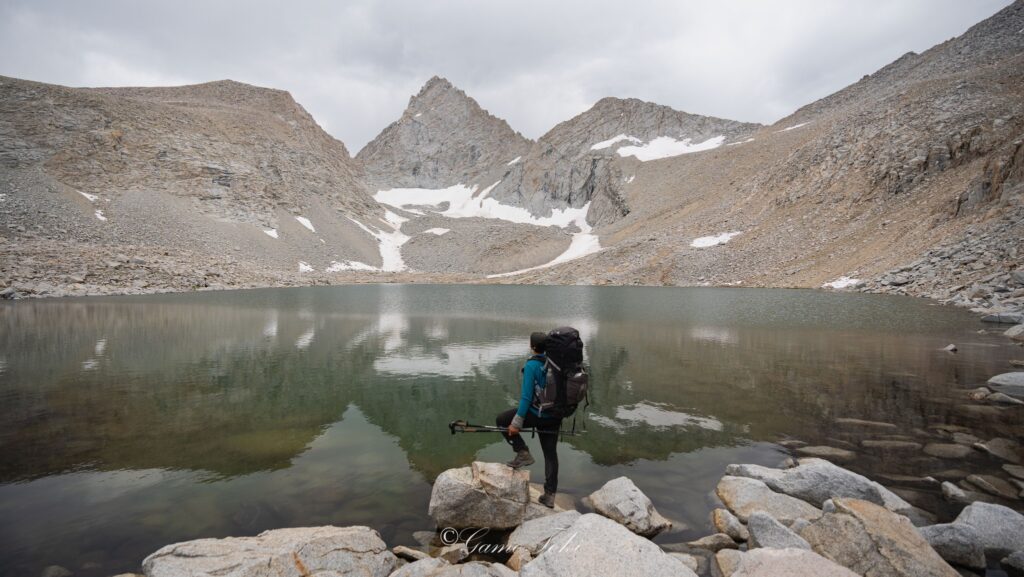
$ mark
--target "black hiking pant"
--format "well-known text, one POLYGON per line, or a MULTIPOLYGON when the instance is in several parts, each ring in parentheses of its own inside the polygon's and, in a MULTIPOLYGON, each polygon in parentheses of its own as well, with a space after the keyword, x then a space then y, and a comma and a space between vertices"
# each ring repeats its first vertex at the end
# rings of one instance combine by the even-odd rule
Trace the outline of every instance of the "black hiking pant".
MULTIPOLYGON (((539 431, 553 431, 549 433, 537 433, 544 457, 545 465, 545 478, 544 489, 546 493, 557 493, 558 478, 557 433, 561 426, 561 418, 540 418, 528 411, 524 421, 523 428, 535 428, 539 431)), ((529 449, 521 435, 510 436, 507 432, 501 432, 505 439, 516 452, 529 449)), ((496 423, 498 427, 508 428, 516 414, 518 409, 514 408, 499 414, 496 418, 496 423)))

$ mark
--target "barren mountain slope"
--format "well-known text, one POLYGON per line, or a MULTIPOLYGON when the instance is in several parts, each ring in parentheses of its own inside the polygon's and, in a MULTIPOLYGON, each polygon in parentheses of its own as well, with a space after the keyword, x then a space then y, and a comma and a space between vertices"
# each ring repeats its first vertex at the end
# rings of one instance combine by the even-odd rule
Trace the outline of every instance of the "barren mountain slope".
POLYGON ((113 256, 146 253, 149 260, 166 260, 164 271, 142 269, 115 273, 123 281, 144 285, 164 284, 156 278, 208 267, 225 271, 220 275, 190 275, 175 287, 215 283, 234 284, 230 271, 238 268, 261 282, 280 282, 299 272, 301 261, 320 271, 334 261, 362 261, 379 267, 381 260, 377 242, 348 217, 382 226, 383 209, 371 198, 343 144, 327 135, 287 93, 228 81, 171 88, 76 89, 0 77, 0 225, 0 230, 13 250, 43 255, 72 250, 86 262, 38 264, 27 267, 12 255, 4 261, 4 276, 17 278, 27 275, 57 283, 100 285, 110 282, 113 256), (56 269, 75 280, 53 274, 56 269))
POLYGON ((577 282, 666 284, 733 283, 763 286, 817 286, 844 276, 885 281, 869 283, 868 288, 949 298, 969 305, 973 294, 979 303, 1006 288, 996 300, 1020 299, 1021 282, 1014 276, 1024 255, 1022 213, 1024 174, 1024 3, 1019 1, 957 38, 917 56, 907 56, 839 93, 808 106, 771 127, 758 131, 748 143, 637 165, 636 180, 625 187, 624 198, 632 210, 627 217, 599 230, 605 251, 565 265, 516 277, 517 282, 577 282), (694 238, 740 231, 729 243, 703 248, 691 247, 694 238), (900 278, 886 272, 917 264, 900 278), (946 244, 959 244, 955 251, 937 248, 946 244))

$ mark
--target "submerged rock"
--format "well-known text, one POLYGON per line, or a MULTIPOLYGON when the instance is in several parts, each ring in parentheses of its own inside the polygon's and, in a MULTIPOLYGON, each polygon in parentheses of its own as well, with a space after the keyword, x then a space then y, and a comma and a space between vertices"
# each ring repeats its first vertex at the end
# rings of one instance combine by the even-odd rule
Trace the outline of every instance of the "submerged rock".
POLYGON ((580 517, 568 528, 554 537, 542 553, 526 565, 519 574, 523 577, 620 577, 624 575, 632 575, 648 577, 697 577, 694 572, 650 541, 633 533, 621 525, 605 517, 595 514, 585 514, 580 517))
POLYGON ((1006 394, 1017 397, 1024 397, 1024 371, 1005 373, 994 376, 987 381, 988 386, 994 390, 1006 394))
POLYGON ((837 498, 833 500, 835 511, 827 513, 801 531, 800 536, 807 540, 814 551, 859 574, 877 577, 958 577, 959 573, 949 566, 918 532, 908 519, 873 503, 856 499, 837 498))
POLYGON ((983 443, 975 443, 974 448, 983 451, 1001 459, 1017 464, 1022 464, 1022 453, 1023 453, 1021 445, 1014 441, 1003 438, 995 438, 983 443))
POLYGON ((951 443, 929 443, 923 447, 923 452, 928 455, 945 459, 963 459, 973 453, 972 448, 961 444, 951 443))
POLYGON ((629 478, 623 476, 609 481, 586 499, 588 503, 596 512, 621 524, 641 536, 652 537, 671 527, 671 523, 657 512, 650 500, 629 478))
POLYGON ((142 561, 146 577, 245 577, 275 574, 290 576, 299 576, 319 573, 357 574, 369 577, 385 577, 391 574, 397 561, 375 530, 363 526, 343 527, 324 526, 320 527, 279 529, 264 532, 255 537, 196 540, 165 546, 142 561))
POLYGON ((814 457, 837 462, 848 462, 855 459, 857 454, 852 451, 829 446, 808 446, 799 448, 796 450, 798 454, 809 457, 814 457))
POLYGON ((852 418, 838 418, 833 421, 837 425, 844 428, 852 429, 871 430, 881 432, 892 432, 896 431, 898 427, 892 423, 866 420, 852 418))
POLYGON ((446 470, 436 478, 431 494, 428 513, 440 527, 466 528, 471 527, 486 527, 494 529, 508 529, 518 526, 524 521, 529 501, 529 471, 524 469, 514 470, 503 464, 479 462, 473 462, 471 466, 446 470))
POLYGON ((991 475, 985 475, 972 474, 965 479, 972 485, 990 494, 1007 499, 1012 500, 1017 499, 1019 490, 1005 480, 991 475))

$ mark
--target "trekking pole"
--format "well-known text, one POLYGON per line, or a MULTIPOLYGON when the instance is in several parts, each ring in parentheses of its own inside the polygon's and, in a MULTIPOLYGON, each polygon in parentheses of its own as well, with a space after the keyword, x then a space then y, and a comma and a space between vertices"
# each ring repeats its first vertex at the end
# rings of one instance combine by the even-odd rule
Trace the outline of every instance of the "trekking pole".
MULTIPOLYGON (((477 425, 471 424, 464 420, 457 420, 449 423, 448 426, 452 435, 454 435, 458 432, 473 433, 507 432, 508 427, 501 427, 485 425, 477 425)), ((576 432, 572 431, 555 430, 547 431, 534 428, 520 429, 520 433, 549 434, 559 434, 573 436, 581 435, 583 431, 576 432)))

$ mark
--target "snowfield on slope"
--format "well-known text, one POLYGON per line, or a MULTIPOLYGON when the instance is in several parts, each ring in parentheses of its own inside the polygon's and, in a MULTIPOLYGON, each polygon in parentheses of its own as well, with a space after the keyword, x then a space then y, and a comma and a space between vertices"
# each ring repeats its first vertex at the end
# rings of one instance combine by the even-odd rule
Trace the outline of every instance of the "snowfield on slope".
MULTIPOLYGON (((497 181, 477 194, 477 188, 459 184, 443 189, 400 188, 378 191, 373 198, 382 205, 394 207, 416 214, 432 206, 434 214, 451 218, 469 218, 473 217, 502 220, 514 223, 541 226, 557 226, 563 229, 574 224, 580 231, 573 234, 569 248, 553 260, 537 267, 493 275, 487 278, 514 275, 567 262, 597 252, 601 249, 599 240, 586 220, 590 203, 580 208, 552 209, 551 216, 537 217, 525 208, 503 204, 487 196, 501 181, 497 181), (440 210, 446 203, 448 208, 440 210)), ((400 246, 410 238, 403 235, 404 239, 396 246, 388 246, 387 250, 394 251, 400 261, 400 246)), ((388 216, 389 223, 396 224, 396 235, 402 222, 395 222, 388 216)), ((382 257, 385 249, 385 242, 381 241, 382 257)), ((375 234, 363 227, 370 235, 375 234)))
POLYGON ((718 136, 696 144, 692 143, 692 139, 688 138, 681 140, 677 140, 671 137, 665 136, 653 139, 648 144, 633 146, 625 146, 618 148, 616 152, 622 157, 633 156, 644 162, 708 150, 721 147, 725 140, 725 136, 718 136))

